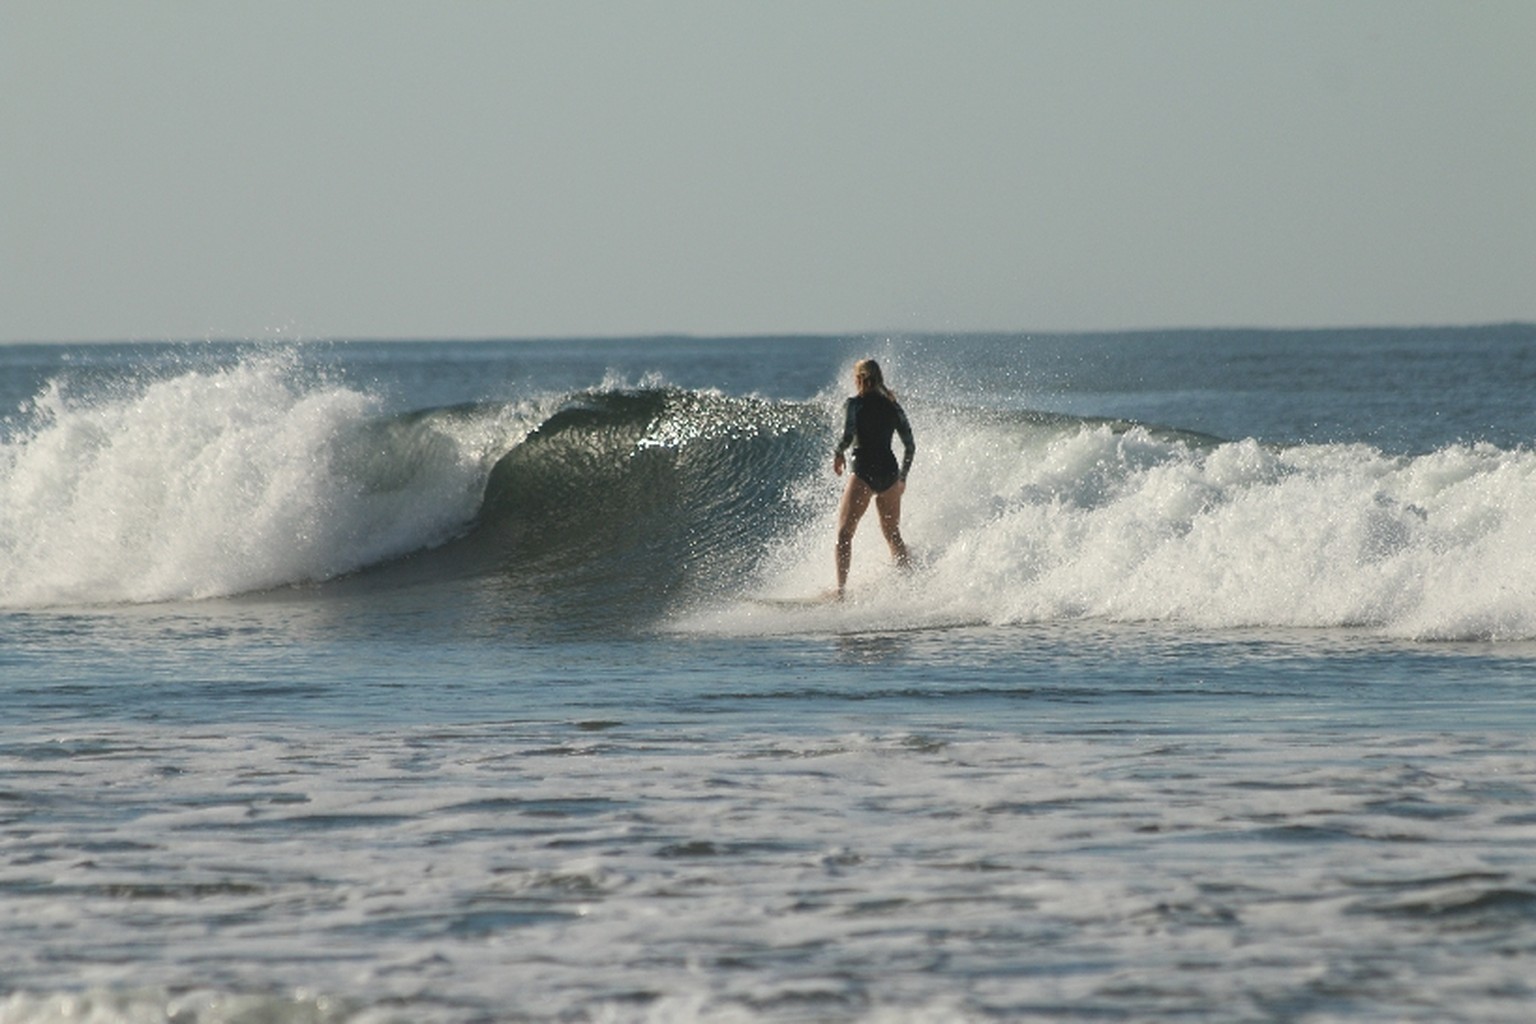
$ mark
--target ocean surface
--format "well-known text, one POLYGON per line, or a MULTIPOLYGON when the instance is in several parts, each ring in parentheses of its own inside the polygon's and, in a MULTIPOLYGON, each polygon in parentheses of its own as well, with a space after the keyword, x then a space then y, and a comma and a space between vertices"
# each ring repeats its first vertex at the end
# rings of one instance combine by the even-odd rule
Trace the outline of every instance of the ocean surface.
POLYGON ((0 346, 0 1022, 430 1022, 1529 1022, 1536 985, 1536 326, 1469 328, 967 336, 0 346), (806 602, 830 586, 837 480, 829 463, 854 360, 878 357, 918 436, 902 525, 918 565, 897 572, 869 516, 857 540, 847 602, 806 602))

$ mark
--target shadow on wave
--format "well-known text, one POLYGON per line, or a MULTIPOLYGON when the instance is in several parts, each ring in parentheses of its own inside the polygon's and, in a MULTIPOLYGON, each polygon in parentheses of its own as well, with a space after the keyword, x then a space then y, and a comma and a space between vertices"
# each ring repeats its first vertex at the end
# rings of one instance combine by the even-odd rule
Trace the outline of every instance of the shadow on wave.
POLYGON ((812 404, 774 402, 671 389, 650 389, 576 394, 498 460, 489 472, 479 513, 462 536, 438 548, 365 572, 353 582, 337 581, 332 590, 418 585, 470 580, 492 591, 514 621, 569 625, 573 629, 645 623, 665 613, 674 603, 731 591, 754 570, 769 537, 804 518, 790 494, 793 483, 818 467, 827 431, 826 411, 812 404))

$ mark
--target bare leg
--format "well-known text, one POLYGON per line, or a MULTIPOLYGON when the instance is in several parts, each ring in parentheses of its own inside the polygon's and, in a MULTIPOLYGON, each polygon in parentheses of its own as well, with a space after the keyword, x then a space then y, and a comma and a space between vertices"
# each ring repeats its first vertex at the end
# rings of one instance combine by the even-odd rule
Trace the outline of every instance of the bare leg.
POLYGON ((874 494, 869 485, 851 473, 838 510, 838 528, 836 544, 836 564, 837 582, 836 593, 839 599, 843 596, 851 563, 851 550, 853 537, 859 522, 874 494))
POLYGON ((901 501, 905 488, 905 481, 900 481, 874 497, 882 531, 897 565, 904 569, 910 568, 910 556, 899 529, 901 501))

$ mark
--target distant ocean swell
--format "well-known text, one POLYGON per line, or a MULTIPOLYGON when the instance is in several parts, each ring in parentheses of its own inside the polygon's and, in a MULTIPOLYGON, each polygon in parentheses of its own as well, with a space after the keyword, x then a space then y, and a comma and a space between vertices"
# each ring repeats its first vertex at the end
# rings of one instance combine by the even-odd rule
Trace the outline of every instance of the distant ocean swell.
POLYGON ((920 447, 903 520, 921 567, 909 577, 891 571, 873 522, 858 537, 851 601, 833 613, 769 611, 746 600, 752 594, 811 595, 830 583, 830 549, 838 487, 826 467, 836 411, 834 401, 780 402, 664 387, 611 387, 527 400, 389 414, 364 390, 305 378, 283 357, 251 357, 228 367, 187 372, 125 390, 73 396, 51 386, 7 432, 0 459, 0 607, 20 608, 209 598, 347 577, 350 589, 486 577, 557 603, 578 629, 584 620, 744 631, 1098 619, 1231 627, 1363 628, 1425 639, 1536 639, 1536 452, 1472 445, 1397 457, 1363 445, 1268 446, 1253 440, 1226 442, 1167 429, 1019 412, 911 404, 920 447))

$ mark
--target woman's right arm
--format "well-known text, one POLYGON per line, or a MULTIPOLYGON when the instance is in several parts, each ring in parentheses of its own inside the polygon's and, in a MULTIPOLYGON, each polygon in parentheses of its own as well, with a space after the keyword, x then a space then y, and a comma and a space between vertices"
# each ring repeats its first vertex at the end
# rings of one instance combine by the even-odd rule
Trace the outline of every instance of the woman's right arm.
POLYGON ((841 475, 844 467, 844 451, 852 444, 856 434, 857 418, 856 403, 852 397, 845 401, 844 420, 844 428, 842 436, 834 450, 833 470, 835 474, 841 475))
POLYGON ((845 419, 843 433, 835 449, 835 454, 842 454, 853 442, 856 436, 857 418, 857 407, 853 398, 849 398, 845 403, 844 418, 845 419))

